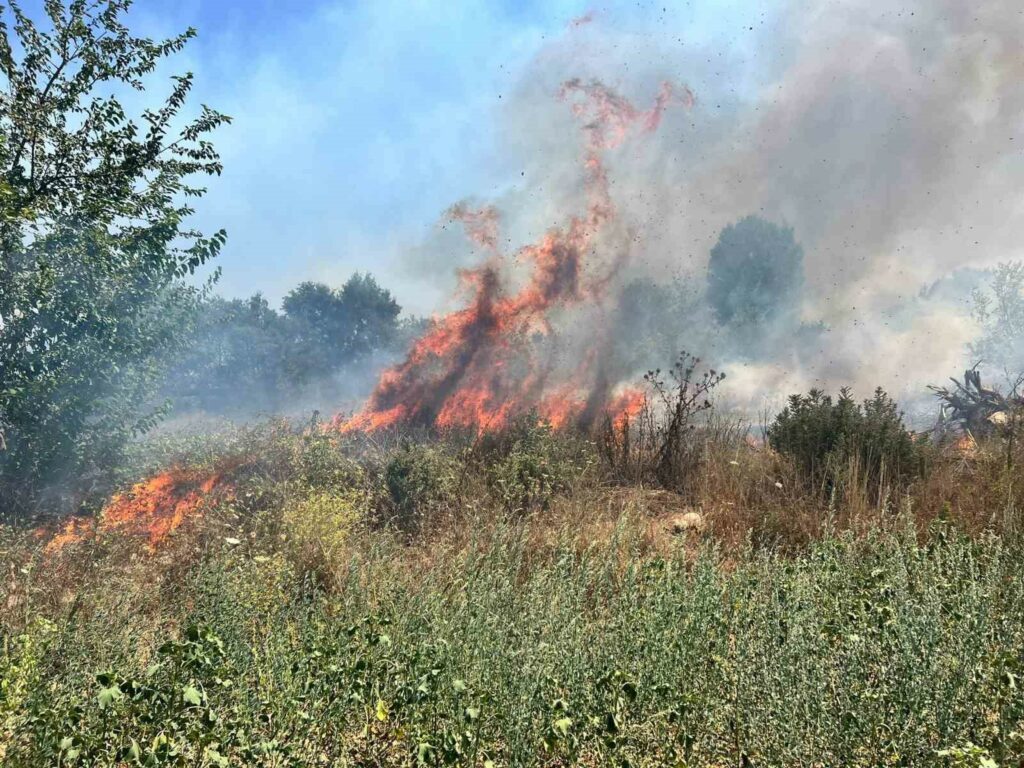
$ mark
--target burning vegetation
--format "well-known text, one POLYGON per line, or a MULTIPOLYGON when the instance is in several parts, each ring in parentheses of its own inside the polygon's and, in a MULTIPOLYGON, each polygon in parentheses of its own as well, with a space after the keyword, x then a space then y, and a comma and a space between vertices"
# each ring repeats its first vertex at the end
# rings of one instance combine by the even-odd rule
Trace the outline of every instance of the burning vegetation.
POLYGON ((156 475, 133 486, 128 491, 114 495, 96 517, 77 517, 67 520, 46 546, 47 553, 52 554, 60 551, 70 544, 77 543, 102 533, 119 533, 145 540, 150 549, 154 549, 184 523, 232 494, 232 485, 221 472, 211 472, 195 469, 175 468, 156 475))
POLYGON ((469 298, 465 307, 438 318, 413 345, 404 362, 385 371, 362 409, 351 418, 338 418, 335 425, 343 431, 370 431, 401 425, 488 431, 502 428, 514 418, 532 410, 556 428, 572 424, 588 427, 603 412, 618 420, 641 408, 642 394, 622 388, 609 376, 605 348, 599 334, 582 354, 565 356, 580 361, 568 367, 561 361, 564 343, 556 327, 556 316, 577 310, 572 319, 603 315, 609 287, 629 251, 621 247, 612 258, 599 258, 603 236, 616 216, 604 156, 634 134, 656 131, 665 110, 673 103, 688 107, 694 102, 691 92, 663 82, 652 107, 643 111, 598 81, 573 80, 563 83, 558 96, 569 104, 583 132, 584 212, 572 216, 567 223, 509 255, 499 245, 500 214, 492 206, 474 210, 461 203, 448 210, 449 220, 461 222, 469 239, 487 255, 481 266, 460 272, 460 284, 469 298), (529 270, 524 283, 515 290, 510 274, 513 263, 529 270))

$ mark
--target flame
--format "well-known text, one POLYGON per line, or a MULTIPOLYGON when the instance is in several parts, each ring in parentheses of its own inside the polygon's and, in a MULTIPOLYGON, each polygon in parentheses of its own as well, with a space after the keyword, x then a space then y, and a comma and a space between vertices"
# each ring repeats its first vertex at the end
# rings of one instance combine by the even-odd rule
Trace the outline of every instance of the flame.
POLYGON ((468 238, 486 254, 482 265, 460 272, 460 288, 468 298, 464 307, 433 320, 427 331, 413 345, 404 362, 383 372, 365 405, 351 418, 336 417, 333 426, 343 432, 374 431, 398 425, 498 430, 516 416, 535 410, 556 428, 587 421, 603 408, 618 415, 636 407, 636 397, 608 402, 611 389, 600 354, 592 348, 573 372, 559 369, 553 353, 559 345, 552 314, 578 306, 598 309, 628 250, 623 247, 603 275, 589 257, 597 250, 599 234, 616 215, 603 154, 621 145, 631 133, 656 131, 666 109, 675 102, 689 107, 693 102, 692 92, 663 83, 651 108, 643 111, 598 81, 565 81, 557 95, 569 105, 582 130, 585 211, 510 255, 500 248, 500 213, 490 206, 474 210, 462 202, 446 211, 447 219, 461 223, 468 238), (527 267, 529 273, 519 290, 511 290, 504 277, 512 261, 527 267))
POLYGON ((230 486, 219 472, 211 474, 200 470, 174 468, 134 485, 129 491, 114 495, 106 504, 97 518, 72 518, 66 522, 47 544, 45 550, 49 554, 58 552, 68 545, 82 541, 99 533, 117 532, 145 539, 152 550, 190 518, 201 513, 213 500, 230 494, 230 486))
POLYGON ((956 440, 954 446, 956 451, 963 456, 973 456, 978 450, 978 445, 973 436, 969 432, 965 432, 956 440))
POLYGON ((614 427, 619 430, 633 422, 643 410, 647 403, 647 396, 642 390, 635 388, 628 388, 615 397, 606 409, 614 427))

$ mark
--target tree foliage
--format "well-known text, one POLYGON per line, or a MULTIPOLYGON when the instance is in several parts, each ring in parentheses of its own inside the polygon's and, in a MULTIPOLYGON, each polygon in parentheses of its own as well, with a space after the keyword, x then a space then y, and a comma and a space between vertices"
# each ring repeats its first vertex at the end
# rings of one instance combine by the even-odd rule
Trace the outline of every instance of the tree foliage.
POLYGON ((1024 372, 1024 262, 1001 263, 995 270, 989 292, 976 291, 974 295, 974 315, 981 328, 981 335, 969 346, 972 357, 982 363, 984 367, 1004 375, 1011 381, 1024 372))
POLYGON ((905 427, 898 405, 879 387, 871 398, 858 405, 848 389, 843 389, 835 400, 820 390, 813 389, 806 395, 792 395, 788 404, 769 427, 767 437, 772 448, 793 458, 810 482, 828 494, 848 483, 857 483, 876 494, 891 486, 897 486, 917 475, 922 467, 922 452, 905 427))
POLYGON ((288 378, 283 355, 288 343, 283 319, 260 293, 246 299, 225 299, 215 296, 202 303, 187 351, 168 373, 162 384, 162 393, 174 402, 177 411, 201 410, 219 413, 233 412, 241 402, 257 410, 274 408, 288 378))
POLYGON ((159 61, 185 47, 194 30, 160 42, 132 35, 122 20, 132 0, 100 2, 46 0, 36 21, 15 1, 0 9, 0 376, 0 506, 9 511, 40 499, 41 492, 75 476, 73 499, 114 459, 128 438, 152 426, 162 411, 149 400, 161 367, 184 338, 200 293, 179 280, 215 256, 225 240, 222 230, 209 237, 185 225, 192 211, 189 200, 204 193, 193 178, 222 172, 218 155, 205 136, 229 119, 205 106, 196 115, 186 109, 192 74, 175 77, 160 105, 131 118, 115 93, 142 90, 159 61))
MULTIPOLYGON (((209 413, 234 414, 280 410, 314 387, 322 388, 371 353, 399 351, 417 326, 414 321, 399 321, 400 308, 388 290, 379 286, 372 276, 355 273, 339 290, 320 283, 304 282, 285 295, 282 313, 274 309, 260 293, 246 300, 212 297, 203 302, 188 351, 165 379, 162 391, 179 405, 179 410, 198 409, 209 413)), ((324 395, 337 394, 329 385, 324 395)))
POLYGON ((289 323, 290 340, 293 345, 290 355, 295 376, 301 380, 324 375, 389 344, 396 337, 398 316, 402 310, 389 291, 379 286, 371 275, 356 273, 338 291, 320 283, 304 282, 294 289, 284 298, 283 308, 289 323))
POLYGON ((756 216, 750 216, 724 228, 711 252, 708 270, 708 298, 719 324, 740 327, 751 327, 775 321, 788 315, 796 316, 803 285, 803 250, 794 238, 792 229, 779 226, 756 216))

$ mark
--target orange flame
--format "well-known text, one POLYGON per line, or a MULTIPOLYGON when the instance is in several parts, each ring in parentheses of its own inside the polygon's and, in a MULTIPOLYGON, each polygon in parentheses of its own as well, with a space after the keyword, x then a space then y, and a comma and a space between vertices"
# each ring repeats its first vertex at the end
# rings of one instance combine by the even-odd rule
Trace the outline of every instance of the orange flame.
POLYGON ((48 543, 45 550, 48 554, 58 552, 68 545, 82 541, 100 533, 117 532, 145 539, 152 550, 190 518, 200 513, 209 506, 212 500, 230 494, 230 484, 223 480, 220 473, 211 474, 197 470, 176 468, 159 474, 135 485, 127 492, 114 495, 96 518, 73 518, 67 521, 48 543))
POLYGON ((955 450, 960 454, 966 456, 973 456, 978 450, 978 444, 971 433, 965 432, 955 441, 955 450))
POLYGON ((647 397, 643 391, 635 388, 630 388, 623 391, 610 403, 606 409, 614 427, 620 430, 635 420, 647 404, 647 397))
POLYGON ((663 84, 651 109, 642 111, 598 81, 570 80, 563 84, 558 97, 571 103, 572 114, 581 122, 584 141, 583 165, 586 211, 509 256, 500 250, 499 213, 491 206, 475 211, 460 203, 447 211, 448 220, 461 222, 469 239, 488 254, 482 266, 460 272, 462 288, 470 295, 466 306, 434 320, 425 334, 414 343, 404 362, 385 371, 362 409, 349 419, 335 418, 334 426, 342 431, 373 431, 402 424, 445 428, 500 429, 513 417, 535 409, 551 424, 559 427, 591 420, 602 408, 624 414, 632 404, 608 401, 611 390, 599 353, 584 354, 584 363, 571 374, 557 370, 551 352, 556 336, 552 313, 585 304, 597 307, 621 263, 621 255, 606 274, 597 274, 586 258, 594 251, 598 234, 616 214, 602 154, 620 145, 635 128, 645 133, 657 129, 665 109, 674 102, 689 106, 694 100, 688 88, 679 95, 670 83, 663 84), (513 260, 530 268, 525 284, 517 291, 509 291, 502 279, 503 267, 513 260))

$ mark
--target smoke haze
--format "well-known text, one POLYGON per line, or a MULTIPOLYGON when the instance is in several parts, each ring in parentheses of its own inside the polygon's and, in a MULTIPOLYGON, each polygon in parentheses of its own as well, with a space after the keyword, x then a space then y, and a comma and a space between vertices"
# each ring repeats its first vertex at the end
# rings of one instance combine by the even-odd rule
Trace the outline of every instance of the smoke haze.
MULTIPOLYGON (((905 399, 957 370, 965 361, 965 347, 977 330, 970 316, 970 292, 979 271, 1020 256, 1022 156, 1021 141, 1024 11, 1008 1, 974 5, 944 1, 911 3, 894 12, 870 2, 792 3, 776 18, 751 22, 749 55, 719 56, 714 49, 645 28, 621 30, 598 10, 536 56, 501 111, 503 162, 515 184, 492 203, 502 212, 509 243, 533 240, 581 205, 580 144, 571 113, 555 97, 564 81, 600 81, 638 103, 649 103, 664 80, 689 84, 697 100, 692 110, 666 111, 660 130, 646 141, 629 143, 608 153, 609 188, 618 210, 616 248, 627 248, 619 280, 643 275, 661 283, 676 279, 701 290, 709 253, 723 227, 751 213, 792 228, 805 253, 805 293, 799 313, 806 323, 822 323, 821 332, 800 336, 803 349, 774 342, 768 360, 739 356, 701 308, 678 327, 679 346, 699 353, 729 371, 731 396, 748 406, 811 386, 853 385, 860 394, 879 384, 905 399)), ((454 250, 460 267, 473 260, 471 249, 454 250)), ((612 332, 630 333, 629 324, 612 332)))

